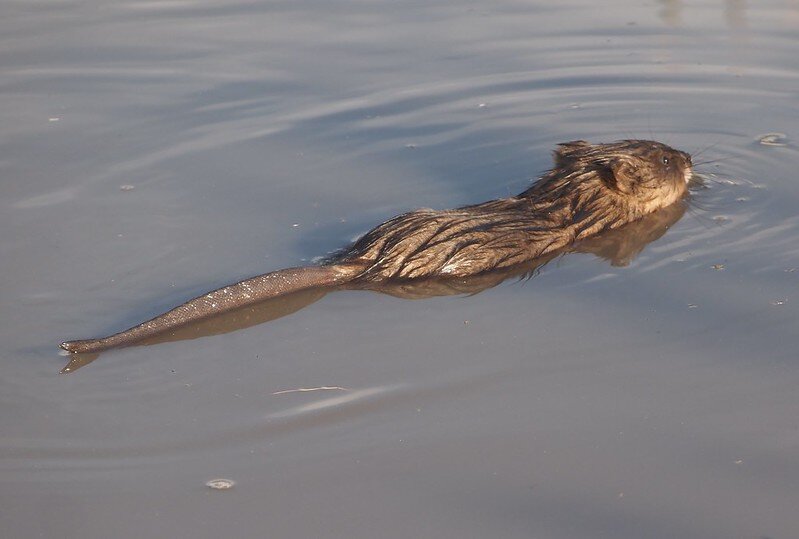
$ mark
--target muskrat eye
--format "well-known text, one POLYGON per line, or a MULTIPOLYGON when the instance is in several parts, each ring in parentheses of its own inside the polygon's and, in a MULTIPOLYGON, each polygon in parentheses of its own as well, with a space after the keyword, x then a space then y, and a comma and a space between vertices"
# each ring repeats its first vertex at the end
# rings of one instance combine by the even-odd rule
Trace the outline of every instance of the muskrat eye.
POLYGON ((662 163, 665 165, 669 165, 670 161, 668 157, 666 156, 665 155, 662 159, 662 163))

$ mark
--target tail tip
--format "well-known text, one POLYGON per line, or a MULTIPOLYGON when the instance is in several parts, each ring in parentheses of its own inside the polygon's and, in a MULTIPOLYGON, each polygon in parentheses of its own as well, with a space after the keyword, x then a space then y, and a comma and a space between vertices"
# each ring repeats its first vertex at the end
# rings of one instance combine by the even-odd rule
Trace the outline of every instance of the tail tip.
POLYGON ((77 345, 79 341, 65 341, 60 343, 59 347, 64 350, 68 352, 73 353, 77 352, 77 345))
POLYGON ((85 340, 65 341, 60 343, 59 347, 64 350, 72 354, 95 353, 110 347, 107 339, 89 339, 85 340))

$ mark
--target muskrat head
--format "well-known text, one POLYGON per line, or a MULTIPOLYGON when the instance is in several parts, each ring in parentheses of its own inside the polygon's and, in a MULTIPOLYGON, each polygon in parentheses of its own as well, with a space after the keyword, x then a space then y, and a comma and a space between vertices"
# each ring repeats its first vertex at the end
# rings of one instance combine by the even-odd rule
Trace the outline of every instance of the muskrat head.
POLYGON ((692 175, 692 164, 690 155, 655 141, 643 140, 623 140, 605 144, 590 144, 584 141, 575 141, 561 144, 555 154, 555 168, 563 168, 575 173, 584 173, 590 170, 598 174, 608 187, 621 194, 629 197, 646 213, 667 206, 684 196, 687 191, 687 184, 692 175))

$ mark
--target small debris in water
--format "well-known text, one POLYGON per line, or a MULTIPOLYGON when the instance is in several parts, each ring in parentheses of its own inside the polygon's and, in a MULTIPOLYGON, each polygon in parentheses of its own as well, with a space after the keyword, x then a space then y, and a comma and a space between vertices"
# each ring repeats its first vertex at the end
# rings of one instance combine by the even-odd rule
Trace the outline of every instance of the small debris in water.
POLYGON ((747 202, 751 199, 748 197, 739 197, 735 199, 737 200, 735 201, 740 202, 747 202))
POLYGON ((770 146, 787 146, 787 135, 783 133, 767 133, 757 137, 760 144, 770 146))
POLYGON ((60 121, 60 118, 58 117, 51 117, 47 119, 51 123, 52 123, 60 121))
POLYGON ((779 306, 784 305, 786 301, 783 299, 779 299, 781 300, 774 300, 769 303, 774 306, 779 306))
POLYGON ((686 306, 690 309, 693 309, 698 308, 698 305, 696 304, 689 304, 686 306))
POLYGON ((406 144, 405 147, 406 149, 410 149, 413 150, 417 149, 417 145, 415 144, 406 144))
POLYGON ((131 191, 135 189, 135 185, 125 184, 123 185, 121 185, 119 189, 122 191, 131 191))
POLYGON ((713 221, 717 223, 724 223, 729 222, 732 220, 728 217, 724 216, 715 216, 717 217, 713 217, 713 221))
POLYGON ((721 271, 725 269, 725 265, 723 264, 714 264, 712 267, 714 270, 721 271))
POLYGON ((220 479, 213 479, 207 482, 206 486, 212 489, 219 490, 227 490, 232 488, 236 484, 233 480, 218 478, 220 479))
POLYGON ((483 108, 487 108, 488 104, 486 103, 479 103, 478 106, 478 108, 483 109, 483 108))
POLYGON ((293 227, 295 228, 300 226, 300 224, 299 223, 296 223, 292 224, 292 228, 293 227))
POLYGON ((783 270, 787 273, 792 273, 796 272, 798 268, 794 267, 783 270))

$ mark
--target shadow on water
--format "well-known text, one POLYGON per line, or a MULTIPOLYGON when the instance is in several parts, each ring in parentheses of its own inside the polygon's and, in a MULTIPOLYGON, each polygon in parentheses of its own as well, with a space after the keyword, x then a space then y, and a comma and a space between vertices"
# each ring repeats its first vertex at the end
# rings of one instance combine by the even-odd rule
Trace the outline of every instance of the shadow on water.
MULTIPOLYGON (((452 295, 473 295, 494 287, 511 278, 524 279, 532 278, 551 260, 570 253, 590 253, 617 267, 627 266, 650 243, 658 239, 684 215, 688 203, 681 201, 618 229, 609 231, 573 245, 569 248, 502 271, 489 272, 466 278, 440 278, 374 283, 352 283, 336 287, 323 287, 311 288, 267 300, 192 323, 136 343, 131 346, 146 346, 228 333, 278 319, 291 314, 319 300, 331 291, 344 289, 351 290, 368 290, 406 299, 420 299, 452 295)), ((62 369, 61 373, 70 373, 92 362, 99 357, 100 353, 71 354, 69 363, 62 369)))

